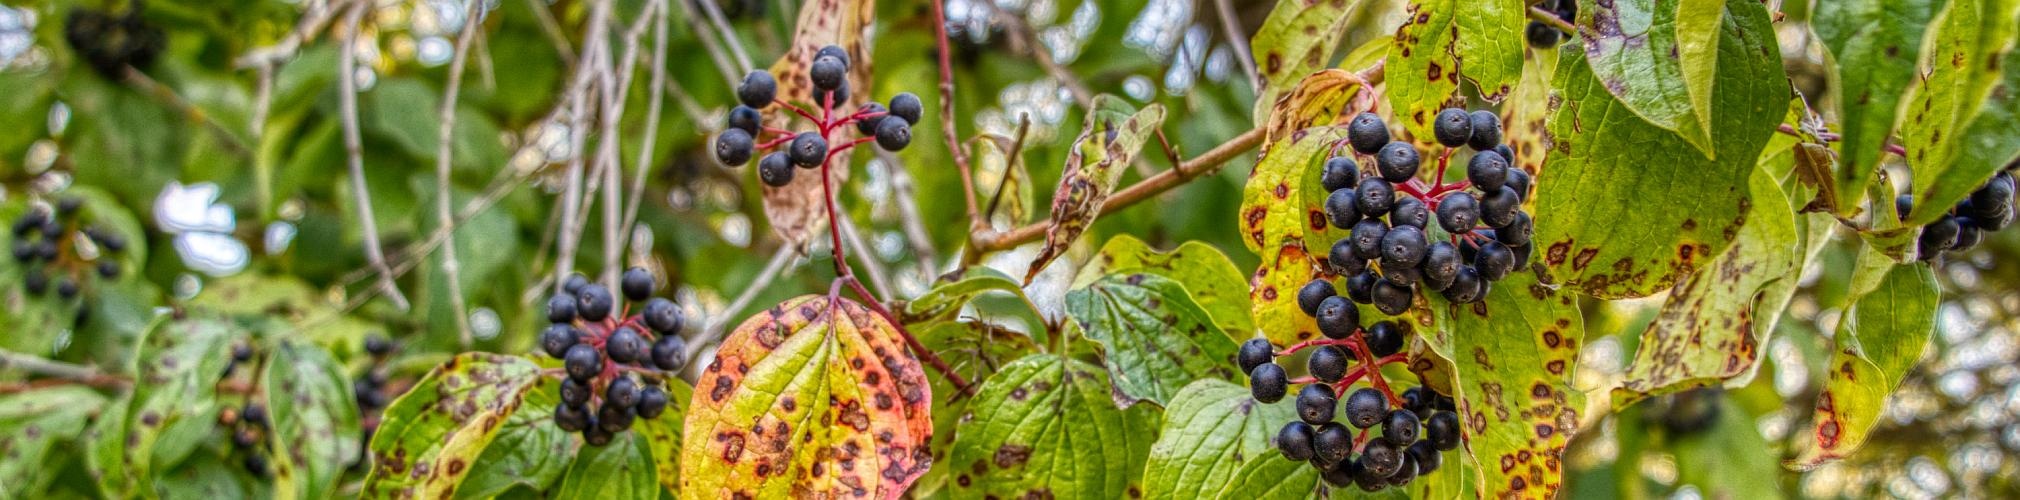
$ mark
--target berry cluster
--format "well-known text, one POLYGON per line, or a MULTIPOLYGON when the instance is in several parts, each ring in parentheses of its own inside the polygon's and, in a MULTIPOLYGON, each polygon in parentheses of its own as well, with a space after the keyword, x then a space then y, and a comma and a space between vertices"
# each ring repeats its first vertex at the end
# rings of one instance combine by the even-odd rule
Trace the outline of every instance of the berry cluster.
MULTIPOLYGON (((2001 230, 2011 224, 2015 217, 2015 179, 2010 170, 2000 172, 1936 222, 1924 226, 1918 242, 1917 255, 1923 260, 1932 260, 1945 251, 1963 251, 1974 247, 1982 241, 1984 232, 2001 230)), ((1912 208, 1912 195, 1902 193, 1895 201, 1900 218, 1906 218, 1912 208)))
POLYGON ((32 208, 13 222, 11 248, 14 259, 23 265, 22 289, 30 295, 41 295, 53 288, 58 297, 65 300, 76 299, 83 290, 86 280, 93 273, 105 279, 117 279, 122 270, 116 256, 123 252, 127 243, 124 238, 105 228, 82 224, 84 203, 79 198, 63 198, 55 204, 54 214, 40 207, 32 208), (82 243, 88 240, 91 249, 83 248, 82 243))
POLYGON ((597 447, 610 443, 615 433, 629 429, 636 417, 657 418, 669 404, 668 393, 655 383, 660 377, 633 377, 654 371, 677 372, 685 363, 685 342, 679 335, 684 322, 678 306, 670 300, 650 296, 655 286, 653 276, 645 269, 633 267, 623 273, 620 288, 627 301, 643 305, 638 314, 631 314, 629 307, 618 309, 611 291, 578 274, 564 282, 564 292, 551 296, 546 307, 551 324, 539 337, 540 348, 550 356, 563 360, 565 376, 559 387, 560 401, 553 418, 560 429, 583 433, 586 442, 597 447))
MULTIPOLYGON (((1419 284, 1457 303, 1472 303, 1486 298, 1490 285, 1525 265, 1531 255, 1532 217, 1519 208, 1529 194, 1531 179, 1528 173, 1511 165, 1512 150, 1502 143, 1500 119, 1491 112, 1448 108, 1437 114, 1434 129, 1437 141, 1445 147, 1431 184, 1416 179, 1423 161, 1418 149, 1406 142, 1392 141, 1384 121, 1372 113, 1362 113, 1351 121, 1345 143, 1361 154, 1374 155, 1376 175, 1364 176, 1352 156, 1335 156, 1325 161, 1320 181, 1330 193, 1324 204, 1330 224, 1351 233, 1331 246, 1327 259, 1333 273, 1345 277, 1346 297, 1353 302, 1372 304, 1384 314, 1398 315, 1409 309, 1419 284), (1443 181, 1448 162, 1461 145, 1474 150, 1467 165, 1467 180, 1448 184, 1443 181), (1446 233, 1444 237, 1433 236, 1433 228, 1446 233)), ((1307 284, 1299 293, 1308 314, 1316 314, 1321 301, 1334 295, 1332 284, 1322 278, 1307 284)), ((1335 309, 1353 312, 1355 307, 1343 299, 1335 309)))
MULTIPOLYGON (((1379 322, 1363 331, 1353 326, 1337 338, 1305 342, 1278 354, 1266 339, 1252 339, 1241 346, 1237 362, 1250 374, 1251 394, 1259 402, 1274 403, 1286 396, 1290 383, 1302 384, 1295 401, 1298 420, 1284 424, 1272 443, 1287 459, 1308 462, 1320 470, 1323 480, 1336 487, 1356 486, 1368 492, 1406 485, 1419 476, 1435 472, 1442 464, 1442 452, 1456 448, 1463 438, 1453 400, 1422 386, 1410 388, 1398 396, 1391 392, 1379 371, 1382 365, 1404 362, 1403 354, 1396 354, 1408 332, 1391 322, 1379 322), (1274 357, 1310 348, 1306 377, 1290 380, 1274 357), (1364 377, 1371 386, 1346 392, 1364 377)), ((1354 306, 1331 296, 1330 305, 1351 311, 1354 306)), ((1341 322, 1328 323, 1337 329, 1341 322)))
MULTIPOLYGON (((1531 47, 1539 49, 1552 49, 1563 39, 1568 39, 1571 34, 1561 32, 1551 25, 1540 21, 1532 20, 1527 24, 1526 33, 1527 41, 1531 47)), ((1543 0, 1536 7, 1549 11, 1559 18, 1569 22, 1575 22, 1577 11, 1577 0, 1543 0)))
POLYGON ((123 79, 125 67, 144 69, 150 66, 163 50, 168 40, 164 31, 141 18, 144 5, 143 0, 133 0, 126 13, 120 14, 77 7, 71 11, 64 26, 65 39, 90 67, 108 78, 116 80, 123 79))
MULTIPOLYGON (((360 416, 360 433, 362 446, 369 447, 371 440, 383 418, 382 411, 390 402, 387 386, 389 382, 389 370, 387 363, 396 346, 391 340, 379 335, 372 335, 365 339, 364 350, 371 357, 363 375, 352 379, 353 394, 360 416)), ((362 455, 351 465, 355 467, 362 466, 366 458, 362 455)))
POLYGON ((810 169, 825 166, 828 160, 865 142, 874 141, 886 151, 900 151, 911 142, 911 129, 922 117, 924 105, 916 95, 902 92, 891 99, 888 107, 874 102, 863 105, 850 115, 834 116, 835 107, 848 100, 850 89, 846 78, 850 62, 845 50, 831 44, 819 50, 808 69, 808 77, 820 102, 818 115, 783 100, 777 100, 777 82, 768 71, 759 70, 748 73, 736 91, 742 104, 729 111, 726 130, 716 137, 715 152, 717 159, 727 166, 744 165, 759 151, 783 148, 764 155, 758 162, 758 177, 768 185, 779 188, 790 183, 795 175, 794 166, 810 169), (815 123, 819 130, 798 132, 765 126, 761 109, 774 103, 815 123), (830 143, 833 133, 851 125, 864 136, 831 148, 830 143), (757 142, 764 134, 773 134, 773 139, 757 142))
POLYGON ((256 402, 249 401, 235 411, 224 411, 219 414, 220 423, 231 431, 231 439, 235 449, 244 454, 242 465, 251 475, 265 478, 270 472, 266 457, 265 436, 271 431, 266 406, 256 402))

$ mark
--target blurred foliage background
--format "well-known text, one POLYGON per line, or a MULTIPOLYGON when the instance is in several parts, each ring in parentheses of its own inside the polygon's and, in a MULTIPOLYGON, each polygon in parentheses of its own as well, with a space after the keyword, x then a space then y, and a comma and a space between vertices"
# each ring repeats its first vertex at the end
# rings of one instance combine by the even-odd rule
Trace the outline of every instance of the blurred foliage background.
MULTIPOLYGON (((107 370, 129 364, 134 338, 158 311, 207 311, 248 317, 259 338, 286 337, 320 343, 357 368, 368 335, 399 340, 395 387, 458 351, 528 352, 540 325, 542 291, 555 276, 604 267, 600 226, 589 223, 575 269, 556 269, 557 207, 566 165, 605 138, 577 142, 562 101, 588 6, 579 0, 484 0, 475 20, 454 0, 379 0, 362 26, 356 72, 339 75, 339 47, 323 29, 287 49, 303 20, 331 14, 321 0, 6 0, 0 10, 0 175, 7 218, 72 197, 84 199, 91 217, 133 241, 120 278, 89 281, 77 302, 24 293, 20 265, 0 264, 7 351, 107 370), (451 188, 457 204, 497 196, 454 230, 468 311, 453 308, 439 258, 417 251, 435 229, 437 119, 456 33, 482 22, 458 103, 451 188), (167 36, 160 57, 134 74, 96 72, 65 39, 65 19, 78 9, 138 13, 167 36), (383 243, 409 307, 375 294, 341 132, 340 78, 356 82, 367 188, 383 243), (246 59, 259 53, 279 53, 271 65, 246 59), (465 322, 475 342, 463 346, 457 330, 465 322)), ((2014 316, 2020 312, 2020 236, 2005 231, 1940 266, 1945 298, 1934 347, 1896 395, 1870 445, 1845 461, 1802 473, 1782 468, 1812 409, 1853 258, 1850 246, 1833 247, 1806 273, 1759 376, 1747 387, 1659 399, 1625 409, 1579 434, 1568 454, 1570 495, 1578 498, 1930 497, 2020 495, 2020 341, 2014 316)), ((1172 110, 1164 131, 1178 157, 1191 157, 1254 127, 1247 43, 1273 4, 1226 0, 948 0, 960 134, 1002 138, 975 150, 981 193, 1003 192, 995 223, 1003 230, 1040 218, 1091 94, 1105 92, 1172 110), (1021 144, 1021 163, 983 151, 1021 144)), ((655 144, 624 264, 647 266, 670 280, 674 299, 714 328, 794 295, 823 290, 833 275, 820 242, 802 258, 770 230, 754 174, 714 162, 708 140, 735 101, 731 85, 748 67, 766 65, 785 49, 800 0, 673 0, 666 86, 633 85, 625 100, 620 157, 629 165, 645 140, 655 144), (656 136, 643 137, 652 92, 665 98, 656 136)), ((870 285, 884 296, 914 297, 955 264, 966 237, 958 176, 931 115, 911 148, 899 154, 858 153, 843 202, 882 276, 870 285)), ((1238 241, 1235 213, 1251 158, 1245 155, 1219 171, 1141 205, 1102 216, 1085 242, 1131 233, 1162 248, 1197 239, 1223 249, 1244 270, 1257 263, 1238 241)), ((930 11, 923 2, 884 1, 873 30, 874 100, 908 90, 924 97, 930 116, 941 101, 930 11)), ((1602 388, 1621 375, 1662 297, 1585 305, 1592 334, 1581 356, 1580 387, 1602 388)), ((1777 33, 1792 75, 1807 96, 1829 95, 1803 1, 1790 1, 1777 33)), ((1343 43, 1352 48, 1384 35, 1401 19, 1401 1, 1368 1, 1355 10, 1343 43)), ((57 490, 89 496, 89 480, 58 454, 57 490)), ((1170 159, 1153 144, 1124 183, 1170 167, 1170 159)), ((1035 249, 1027 247, 983 260, 1014 275, 1035 249)), ((617 26, 629 26, 642 1, 619 0, 617 26)))

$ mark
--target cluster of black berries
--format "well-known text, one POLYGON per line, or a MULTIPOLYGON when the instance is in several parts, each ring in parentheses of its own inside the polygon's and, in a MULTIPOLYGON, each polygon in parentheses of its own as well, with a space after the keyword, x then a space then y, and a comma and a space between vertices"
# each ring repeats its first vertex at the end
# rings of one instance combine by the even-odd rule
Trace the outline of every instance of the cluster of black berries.
MULTIPOLYGON (((1918 241, 1918 257, 1923 260, 1932 260, 1945 251, 1963 251, 1974 247, 1982 241, 1984 232, 1997 231, 2009 226, 2015 218, 2015 178, 2010 170, 2000 172, 1940 219, 1925 226, 1918 241)), ((1912 208, 1912 195, 1902 194, 1895 201, 1899 216, 1905 219, 1912 208)))
MULTIPOLYGON (((1528 23, 1526 30, 1527 41, 1531 47, 1542 49, 1550 49, 1556 47, 1560 40, 1569 38, 1571 34, 1561 32, 1555 27, 1550 24, 1531 19, 1528 23)), ((1536 7, 1552 12, 1556 17, 1575 24, 1577 15, 1577 0, 1542 0, 1536 7)))
POLYGON ((123 271, 116 257, 126 249, 126 240, 117 234, 98 226, 88 226, 80 230, 83 207, 82 199, 65 198, 56 202, 54 215, 42 208, 32 208, 13 222, 12 230, 13 239, 11 248, 14 259, 23 265, 22 289, 31 295, 41 295, 53 288, 58 297, 65 300, 77 299, 84 287, 84 282, 92 272, 105 279, 116 279, 123 271), (78 248, 79 234, 95 246, 97 252, 83 252, 78 248))
MULTIPOLYGON (((366 337, 363 350, 371 357, 363 375, 352 379, 353 393, 360 417, 360 438, 363 446, 368 447, 383 417, 383 410, 390 402, 387 386, 389 382, 389 369, 386 364, 396 347, 394 341, 377 334, 366 337)), ((360 468, 366 459, 361 454, 351 466, 360 468)))
POLYGON ((736 90, 741 104, 729 112, 726 129, 716 137, 715 155, 725 165, 738 166, 745 164, 759 151, 785 147, 764 155, 758 162, 758 175, 769 186, 780 187, 789 184, 795 175, 794 166, 810 169, 825 165, 828 160, 862 143, 873 140, 884 150, 899 151, 908 146, 911 139, 911 127, 921 119, 924 107, 918 97, 910 93, 900 93, 891 99, 888 107, 874 102, 863 105, 853 114, 834 116, 835 107, 848 100, 849 88, 847 77, 849 59, 844 49, 831 45, 819 50, 806 72, 820 103, 819 110, 809 111, 783 101, 776 101, 778 83, 768 71, 760 70, 750 72, 736 90), (761 109, 774 103, 816 123, 818 131, 797 132, 764 126, 761 109), (863 137, 831 148, 832 133, 853 124, 863 137), (774 135, 773 139, 757 142, 766 134, 774 135))
MULTIPOLYGON (((1399 345, 1403 334, 1390 322, 1372 325, 1359 341, 1306 344, 1300 346, 1315 349, 1306 360, 1310 376, 1298 392, 1295 405, 1299 420, 1285 423, 1272 443, 1289 460, 1306 461, 1321 471, 1322 479, 1336 487, 1354 485, 1368 492, 1406 485, 1419 476, 1434 472, 1442 464, 1442 452, 1457 448, 1462 438, 1453 400, 1419 385, 1404 391, 1394 407, 1385 388, 1365 387, 1346 393, 1359 378, 1379 379, 1378 366, 1388 361, 1365 362, 1351 369, 1352 358, 1348 352, 1374 347, 1363 342, 1388 334, 1399 345), (1391 334, 1375 333, 1386 328, 1391 334)), ((1274 347, 1263 339, 1252 339, 1242 346, 1237 357, 1240 366, 1251 374, 1251 393, 1258 402, 1278 402, 1287 394, 1288 384, 1283 368, 1275 363, 1274 347)))
POLYGON ((684 321, 677 305, 670 300, 650 296, 655 286, 653 276, 645 269, 633 267, 622 273, 621 290, 628 302, 642 304, 642 309, 635 315, 627 308, 619 310, 611 291, 578 274, 564 282, 564 292, 551 296, 546 307, 551 325, 538 337, 542 351, 563 361, 566 376, 559 388, 561 403, 555 408, 554 423, 564 430, 583 433, 586 442, 597 447, 610 443, 615 433, 629 429, 636 417, 655 418, 663 413, 669 402, 666 390, 634 376, 643 369, 676 372, 685 365, 685 342, 679 335, 684 321))
POLYGON ((164 31, 143 19, 142 14, 144 4, 143 0, 133 0, 124 14, 83 8, 73 8, 64 26, 65 39, 91 68, 110 79, 118 80, 124 78, 124 69, 129 66, 144 70, 152 64, 164 49, 167 39, 164 31))
POLYGON ((266 456, 267 450, 265 436, 271 431, 266 406, 256 402, 248 401, 238 409, 221 412, 219 416, 220 421, 231 433, 231 440, 235 449, 243 454, 242 465, 249 473, 259 477, 267 477, 270 472, 266 456))
MULTIPOLYGON (((1349 236, 1334 243, 1326 259, 1336 275, 1345 276, 1346 297, 1357 303, 1372 304, 1384 314, 1397 315, 1409 309, 1419 284, 1459 304, 1484 300, 1492 284, 1525 265, 1531 255, 1532 217, 1519 208, 1530 191, 1531 176, 1510 164, 1512 151, 1500 142, 1502 134, 1499 118, 1491 112, 1448 108, 1438 113, 1434 127, 1437 140, 1448 149, 1440 159, 1432 184, 1416 180, 1423 157, 1409 142, 1392 141, 1385 123, 1373 113, 1362 113, 1350 122, 1347 141, 1355 151, 1375 157, 1376 175, 1364 177, 1352 156, 1335 156, 1325 161, 1321 176, 1323 187, 1331 192, 1324 204, 1331 225, 1351 231, 1349 236), (1442 180, 1453 150, 1463 145, 1473 148, 1465 181, 1448 184, 1442 180), (1432 229, 1442 230, 1444 237, 1433 236, 1432 229)), ((1330 297, 1332 285, 1321 279, 1306 285, 1299 296, 1322 293, 1330 297)), ((1344 311, 1355 310, 1342 300, 1344 311)))

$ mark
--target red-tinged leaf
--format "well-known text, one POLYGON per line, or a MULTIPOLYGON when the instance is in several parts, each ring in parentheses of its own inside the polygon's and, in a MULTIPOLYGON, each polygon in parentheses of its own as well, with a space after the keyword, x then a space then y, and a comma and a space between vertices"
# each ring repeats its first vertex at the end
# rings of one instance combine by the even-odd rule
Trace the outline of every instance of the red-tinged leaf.
MULTIPOLYGON (((819 49, 828 45, 838 45, 848 53, 850 62, 847 84, 851 91, 847 102, 836 106, 836 110, 853 110, 865 101, 871 88, 871 52, 866 44, 866 36, 874 18, 875 0, 827 0, 802 3, 792 43, 786 53, 768 68, 778 83, 778 99, 794 103, 817 114, 819 109, 807 71, 819 49)), ((765 211, 774 231, 794 245, 807 245, 827 227, 822 178, 818 170, 802 170, 784 187, 762 186, 765 211)), ((773 106, 764 109, 767 125, 797 130, 811 129, 811 125, 790 111, 773 106)), ((848 180, 847 156, 840 156, 828 169, 838 187, 848 180)), ((828 138, 831 148, 853 138, 856 133, 854 127, 842 127, 828 138)))
POLYGON ((894 326, 865 307, 846 299, 804 296, 784 302, 747 320, 725 339, 712 362, 698 379, 685 421, 680 466, 680 496, 686 498, 872 497, 897 499, 931 466, 931 387, 917 360, 907 351, 894 326))
POLYGON ((1806 470, 1847 455, 1861 448, 1878 421, 1888 396, 1920 360, 1934 331, 1940 296, 1932 269, 1926 264, 1916 264, 1862 268, 1854 281, 1873 281, 1873 287, 1844 313, 1834 338, 1835 349, 1826 370, 1829 379, 1815 406, 1811 439, 1802 447, 1798 457, 1784 464, 1793 469, 1806 470))
POLYGON ((1366 102, 1355 103, 1356 97, 1361 95, 1359 90, 1366 87, 1366 83, 1354 73, 1339 69, 1326 69, 1306 76, 1294 87, 1276 99, 1269 112, 1264 142, 1265 148, 1297 131, 1315 126, 1334 125, 1357 111, 1372 108, 1372 100, 1359 99, 1366 102))
POLYGON ((1163 105, 1153 104, 1138 111, 1119 98, 1102 94, 1097 97, 1085 120, 1086 127, 1075 141, 1051 205, 1051 224, 1047 232, 1045 246, 1031 264, 1025 278, 1027 284, 1053 260, 1063 253, 1099 215, 1103 205, 1130 163, 1165 119, 1163 105))
POLYGON ((439 365, 385 410, 383 420, 369 445, 372 467, 363 486, 364 497, 444 498, 453 495, 509 417, 524 404, 524 395, 540 383, 540 367, 520 357, 488 353, 465 353, 439 365))

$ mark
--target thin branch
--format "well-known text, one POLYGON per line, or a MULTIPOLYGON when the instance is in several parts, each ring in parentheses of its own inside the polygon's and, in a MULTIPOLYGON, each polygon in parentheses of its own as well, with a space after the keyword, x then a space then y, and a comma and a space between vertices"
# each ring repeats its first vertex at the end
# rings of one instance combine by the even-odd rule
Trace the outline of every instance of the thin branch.
POLYGON ((730 56, 726 55, 720 41, 709 35, 711 30, 702 24, 701 16, 697 14, 693 5, 688 0, 680 0, 673 2, 680 6, 692 32, 701 41, 711 60, 725 79, 730 88, 735 88, 740 80, 747 71, 739 71, 730 56))
MULTIPOLYGON (((595 2, 591 8, 584 38, 586 45, 577 64, 576 80, 570 93, 571 122, 569 129, 571 136, 571 156, 567 165, 567 179, 561 203, 563 212, 561 233, 557 240, 559 248, 554 272, 558 276, 573 270, 582 227, 577 218, 583 199, 584 166, 585 156, 582 152, 587 139, 588 115, 592 112, 588 100, 589 84, 595 80, 599 66, 595 64, 599 52, 605 51, 603 41, 607 39, 611 5, 609 0, 595 2)), ((556 279, 554 285, 558 294, 566 280, 556 279)))
POLYGON ((542 0, 526 0, 543 34, 556 49, 564 63, 573 64, 577 58, 573 47, 562 28, 549 9, 542 0))
MULTIPOLYGON (((935 25, 936 42, 940 79, 939 83, 940 99, 940 122, 943 138, 958 170, 962 183, 961 187, 971 231, 987 227, 987 221, 982 218, 976 196, 971 165, 966 152, 961 146, 955 118, 955 85, 953 81, 950 48, 948 41, 944 1, 929 1, 935 25)), ((993 6, 993 2, 977 2, 993 6)))
POLYGON ((718 341, 728 323, 741 311, 745 308, 776 279, 797 254, 797 248, 791 245, 783 245, 775 253, 764 269, 747 284, 742 287, 744 291, 706 322, 706 326, 694 337, 689 340, 686 345, 685 357, 691 361, 704 347, 718 341))
POLYGON ((669 35, 668 11, 663 6, 655 12, 654 19, 655 38, 650 75, 646 91, 649 95, 646 126, 642 136, 638 156, 633 168, 634 175, 623 217, 622 226, 624 230, 623 240, 628 244, 636 227, 638 211, 640 207, 654 152, 663 103, 666 92, 662 90, 666 82, 665 60, 667 56, 667 42, 669 35))
POLYGON ((362 142, 359 125, 355 68, 356 64, 356 39, 363 16, 371 6, 369 2, 359 2, 346 17, 344 32, 342 36, 337 70, 343 136, 351 187, 365 241, 365 253, 370 266, 380 273, 379 287, 400 311, 408 310, 410 304, 398 289, 387 266, 383 252, 363 166, 362 142))
POLYGON ((719 34, 731 52, 739 66, 746 73, 755 68, 736 32, 730 27, 716 2, 712 1, 698 1, 701 8, 707 19, 719 34))
MULTIPOLYGON (((891 286, 884 268, 866 244, 854 223, 846 214, 840 214, 839 224, 836 229, 840 231, 843 239, 856 254, 870 281, 885 298, 893 296, 896 292, 891 286)), ((865 299, 872 300, 886 300, 877 296, 872 296, 865 299)))
MULTIPOLYGON (((456 109, 464 68, 467 62, 471 43, 481 26, 479 19, 480 7, 478 0, 465 0, 463 24, 457 38, 448 71, 444 94, 440 108, 436 169, 437 191, 437 224, 443 227, 451 227, 454 222, 452 208, 452 174, 453 139, 456 116, 456 109)), ((443 270, 450 292, 450 301, 460 344, 466 350, 472 345, 473 336, 467 315, 467 301, 461 282, 460 264, 453 234, 443 242, 443 270)))
MULTIPOLYGON (((259 66, 256 82, 253 115, 248 127, 249 139, 256 147, 263 142, 264 128, 270 112, 273 86, 275 79, 275 68, 271 66, 259 66)), ((254 156, 253 161, 258 212, 261 218, 271 218, 275 214, 272 206, 273 164, 263 156, 254 156)))
POLYGON ((1240 64, 1244 70, 1252 89, 1257 89, 1258 94, 1261 87, 1261 79, 1248 41, 1237 24, 1239 20, 1229 0, 1214 0, 1217 11, 1225 36, 1235 54, 1235 58, 1240 64))
POLYGON ((344 0, 332 0, 326 3, 308 2, 308 8, 293 30, 273 45, 254 49, 245 53, 234 60, 234 68, 245 69, 275 66, 295 56, 303 44, 312 39, 334 19, 335 12, 348 2, 344 0))
POLYGON ((880 148, 873 148, 877 156, 885 163, 899 212, 900 224, 922 273, 926 276, 931 276, 936 268, 937 255, 918 208, 914 183, 902 162, 895 154, 880 148))
POLYGON ((620 224, 623 201, 622 168, 618 146, 621 138, 618 127, 625 109, 624 103, 636 65, 640 46, 639 41, 652 19, 658 3, 648 3, 638 19, 623 34, 624 47, 614 72, 608 57, 610 50, 604 50, 601 65, 605 70, 599 79, 602 84, 598 161, 601 165, 603 192, 603 218, 604 281, 613 289, 617 288, 619 271, 623 266, 623 234, 620 224))
MULTIPOLYGON (((674 78, 666 78, 664 82, 664 92, 672 96, 676 102, 689 117, 701 117, 708 114, 705 108, 674 78)), ((701 123, 696 126, 711 133, 719 131, 711 129, 710 124, 701 123)))
POLYGON ((123 82, 131 88, 154 98, 183 116, 185 120, 200 126, 213 137, 228 151, 239 157, 248 158, 252 156, 249 147, 240 139, 216 121, 207 113, 179 95, 172 89, 154 80, 136 68, 128 66, 124 68, 123 82))
POLYGON ((1030 25, 1020 16, 1003 11, 992 2, 972 2, 971 5, 984 6, 990 10, 994 18, 1003 21, 1008 29, 1004 30, 1012 37, 1013 44, 1024 48, 1028 55, 1032 57, 1047 74, 1067 88, 1077 104, 1085 108, 1092 107, 1094 95, 1086 84, 1073 72, 1057 62, 1046 48, 1030 25))
POLYGON ((1565 33, 1574 34, 1579 33, 1577 27, 1569 22, 1557 16, 1556 14, 1537 6, 1529 6, 1527 12, 1528 17, 1532 20, 1542 22, 1551 26, 1565 33))
POLYGON ((122 377, 104 372, 93 366, 79 365, 61 362, 22 353, 0 350, 0 370, 19 370, 29 374, 50 377, 84 384, 96 387, 117 387, 125 385, 130 382, 122 377))

